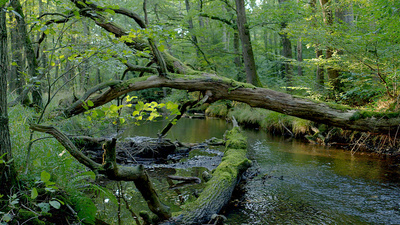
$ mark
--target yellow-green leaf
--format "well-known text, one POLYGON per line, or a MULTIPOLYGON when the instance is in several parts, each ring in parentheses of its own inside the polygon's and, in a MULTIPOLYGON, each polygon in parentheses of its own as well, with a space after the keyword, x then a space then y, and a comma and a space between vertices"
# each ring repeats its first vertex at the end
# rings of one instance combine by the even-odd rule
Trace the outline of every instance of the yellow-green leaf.
POLYGON ((38 192, 36 188, 33 188, 31 191, 31 199, 36 199, 38 195, 38 192))

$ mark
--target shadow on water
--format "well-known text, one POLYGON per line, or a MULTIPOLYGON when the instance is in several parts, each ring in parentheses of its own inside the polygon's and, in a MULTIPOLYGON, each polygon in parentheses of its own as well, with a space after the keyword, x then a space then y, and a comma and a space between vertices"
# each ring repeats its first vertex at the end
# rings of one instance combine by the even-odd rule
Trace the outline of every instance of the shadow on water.
MULTIPOLYGON (((388 159, 383 159, 375 155, 358 153, 353 155, 348 151, 304 143, 297 140, 273 136, 262 131, 246 130, 249 144, 249 158, 254 161, 260 172, 258 176, 248 181, 244 187, 243 202, 226 213, 228 219, 227 224, 400 224, 400 171, 397 164, 388 159)), ((201 142, 214 136, 221 138, 226 129, 230 129, 231 125, 222 120, 212 119, 196 120, 182 119, 172 128, 167 137, 173 140, 177 139, 182 142, 201 142)), ((168 202, 175 210, 179 210, 178 198, 173 191, 168 190, 166 181, 161 174, 151 173, 154 181, 162 196, 164 202, 168 202)), ((134 128, 125 132, 121 137, 131 137, 136 135, 156 137, 156 133, 164 127, 165 122, 158 123, 134 128)), ((202 169, 189 170, 181 169, 169 169, 166 173, 172 173, 184 176, 198 176, 202 169)), ((192 198, 196 187, 191 187, 183 190, 183 194, 187 199, 192 198)), ((144 201, 134 200, 138 203, 132 204, 138 211, 144 207, 144 201)), ((129 186, 133 196, 132 200, 141 199, 133 186, 129 186)))

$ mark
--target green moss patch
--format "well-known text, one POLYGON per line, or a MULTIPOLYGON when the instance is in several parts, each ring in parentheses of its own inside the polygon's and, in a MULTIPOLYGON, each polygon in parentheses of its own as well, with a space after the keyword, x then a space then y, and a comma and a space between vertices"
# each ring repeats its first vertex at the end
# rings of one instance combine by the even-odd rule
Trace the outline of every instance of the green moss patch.
POLYGON ((371 118, 373 117, 381 119, 387 119, 396 118, 400 116, 400 112, 378 112, 368 111, 364 111, 358 110, 360 111, 356 111, 350 118, 350 121, 355 121, 361 119, 371 118))

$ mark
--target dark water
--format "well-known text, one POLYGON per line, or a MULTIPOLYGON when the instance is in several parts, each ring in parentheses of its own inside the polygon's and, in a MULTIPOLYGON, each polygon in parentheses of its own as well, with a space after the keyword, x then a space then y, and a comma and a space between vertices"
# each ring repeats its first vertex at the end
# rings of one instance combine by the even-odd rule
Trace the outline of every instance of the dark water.
MULTIPOLYGON (((248 181, 245 187, 244 203, 227 213, 228 224, 400 224, 400 169, 390 160, 385 160, 371 154, 357 154, 353 155, 347 151, 303 143, 299 141, 275 137, 261 131, 246 130, 249 144, 249 158, 253 160, 260 171, 260 175, 248 181)), ((200 142, 211 137, 222 137, 223 133, 232 126, 223 120, 210 119, 200 120, 183 119, 169 132, 168 137, 183 142, 200 142)), ((150 126, 136 127, 123 133, 125 137, 136 135, 153 136, 164 127, 162 123, 150 126)))

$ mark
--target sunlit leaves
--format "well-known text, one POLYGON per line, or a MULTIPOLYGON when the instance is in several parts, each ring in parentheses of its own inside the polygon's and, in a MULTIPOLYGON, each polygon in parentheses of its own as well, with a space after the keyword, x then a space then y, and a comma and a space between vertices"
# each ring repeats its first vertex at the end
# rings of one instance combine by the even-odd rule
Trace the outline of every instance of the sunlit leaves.
MULTIPOLYGON (((125 97, 125 103, 120 105, 111 104, 103 107, 90 110, 86 112, 88 121, 98 120, 105 121, 111 121, 112 124, 117 125, 124 124, 128 122, 131 122, 136 125, 140 125, 140 121, 152 121, 162 116, 159 112, 163 107, 170 112, 170 114, 176 115, 180 113, 177 104, 171 102, 163 103, 152 102, 146 103, 142 101, 137 101, 136 103, 132 103, 133 100, 138 98, 135 96, 129 96, 129 95, 125 97), (127 116, 126 113, 122 113, 122 109, 127 109, 134 110, 127 116)), ((84 107, 89 108, 93 103, 88 101, 84 107)))

